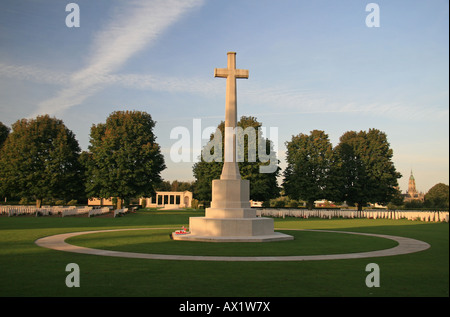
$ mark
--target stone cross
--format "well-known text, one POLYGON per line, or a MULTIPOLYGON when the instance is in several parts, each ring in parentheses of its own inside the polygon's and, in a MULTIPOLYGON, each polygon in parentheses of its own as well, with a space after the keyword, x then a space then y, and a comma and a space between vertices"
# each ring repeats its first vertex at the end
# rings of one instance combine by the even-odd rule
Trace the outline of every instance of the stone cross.
POLYGON ((238 166, 236 159, 236 139, 237 111, 236 80, 236 78, 248 78, 249 74, 249 70, 236 69, 236 52, 228 52, 227 55, 228 59, 227 68, 215 68, 214 76, 217 77, 227 78, 226 87, 226 97, 225 120, 225 143, 224 156, 225 158, 222 173, 220 179, 241 179, 238 166))
POLYGON ((235 52, 228 52, 228 64, 226 69, 215 69, 215 77, 227 78, 226 91, 225 141, 225 161, 220 179, 212 179, 212 198, 210 208, 205 208, 205 217, 189 217, 189 233, 180 234, 176 232, 172 233, 173 240, 179 240, 213 242, 260 242, 269 241, 292 240, 292 236, 274 231, 274 222, 273 218, 256 217, 256 211, 250 207, 250 180, 241 178, 236 157, 236 131, 237 119, 236 96, 236 78, 248 78, 248 70, 236 69, 235 52))

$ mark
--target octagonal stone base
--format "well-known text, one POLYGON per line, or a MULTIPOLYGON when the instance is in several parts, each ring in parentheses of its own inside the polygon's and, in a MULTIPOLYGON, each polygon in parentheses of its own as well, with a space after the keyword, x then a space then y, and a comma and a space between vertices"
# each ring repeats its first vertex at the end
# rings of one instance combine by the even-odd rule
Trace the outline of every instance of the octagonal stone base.
POLYGON ((205 212, 205 217, 190 217, 190 222, 189 227, 190 233, 186 234, 171 234, 174 240, 204 241, 211 242, 258 242, 288 240, 293 240, 293 237, 285 234, 274 232, 274 222, 272 218, 264 218, 256 217, 256 211, 250 208, 249 197, 249 181, 238 179, 221 179, 212 181, 212 195, 211 208, 207 208, 205 212))
POLYGON ((273 231, 273 219, 269 218, 218 218, 196 217, 190 217, 190 234, 171 234, 174 240, 200 241, 215 242, 262 242, 288 240, 293 240, 294 237, 273 231))
POLYGON ((276 232, 270 235, 258 236, 247 236, 249 237, 237 236, 233 237, 233 236, 226 237, 222 236, 201 236, 188 234, 180 235, 174 235, 173 238, 175 240, 189 241, 210 242, 267 242, 280 241, 291 240, 295 239, 291 236, 276 232))

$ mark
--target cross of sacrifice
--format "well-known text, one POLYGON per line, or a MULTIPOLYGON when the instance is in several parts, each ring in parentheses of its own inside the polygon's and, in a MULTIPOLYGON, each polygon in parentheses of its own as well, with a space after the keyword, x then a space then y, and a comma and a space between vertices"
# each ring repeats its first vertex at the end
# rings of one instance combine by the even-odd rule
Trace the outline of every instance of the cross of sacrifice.
POLYGON ((225 155, 223 170, 220 179, 241 179, 237 162, 236 159, 236 139, 237 111, 236 79, 237 78, 243 78, 247 79, 250 71, 242 69, 236 69, 236 52, 228 52, 227 55, 228 59, 227 64, 227 68, 215 68, 214 75, 216 77, 227 78, 226 87, 226 97, 225 120, 225 142, 224 157, 225 155))

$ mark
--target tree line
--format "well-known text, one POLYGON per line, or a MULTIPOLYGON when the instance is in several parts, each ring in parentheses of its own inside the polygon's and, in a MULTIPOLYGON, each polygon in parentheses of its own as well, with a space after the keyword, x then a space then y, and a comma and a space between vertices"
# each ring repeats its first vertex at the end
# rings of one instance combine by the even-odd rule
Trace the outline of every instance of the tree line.
MULTIPOLYGON (((238 163, 242 179, 250 179, 250 199, 257 201, 264 201, 267 206, 270 200, 279 199, 281 194, 291 202, 304 201, 309 209, 313 208, 315 200, 325 199, 337 202, 345 202, 351 206, 357 206, 359 211, 369 203, 403 205, 403 197, 399 189, 398 180, 402 176, 396 169, 392 160, 393 153, 385 133, 375 128, 367 131, 349 131, 341 135, 339 144, 333 147, 327 134, 320 130, 314 130, 307 134, 293 135, 291 139, 285 143, 287 167, 282 174, 279 165, 274 173, 259 173, 259 166, 264 164, 258 157, 256 161, 248 159, 248 148, 255 148, 253 144, 244 143, 244 162, 238 163), (282 183, 279 187, 276 179, 282 175, 282 183)), ((193 172, 195 179, 194 188, 196 198, 206 205, 211 201, 211 180, 220 178, 223 162, 206 162, 202 159, 193 166, 193 172)), ((439 194, 435 194, 435 189, 426 199, 424 206, 443 208, 448 208, 448 185, 440 184, 439 189, 439 194), (447 186, 445 191, 441 185, 447 186)), ((243 116, 237 124, 242 130, 251 127, 259 130, 262 125, 256 118, 243 116)), ((267 152, 273 151, 273 145, 270 140, 262 139, 265 144, 267 152)), ((224 136, 224 121, 217 126, 224 136)), ((210 144, 206 144, 204 150, 213 148, 210 144)), ((216 142, 212 133, 210 143, 216 142)))
MULTIPOLYGON (((325 131, 315 130, 308 135, 302 133, 292 136, 291 140, 285 143, 287 149, 286 156, 287 166, 282 175, 284 179, 280 188, 277 184, 277 178, 281 173, 279 166, 275 173, 259 174, 257 167, 263 163, 258 160, 254 163, 246 161, 239 164, 242 179, 250 179, 250 199, 264 201, 278 197, 282 191, 291 199, 306 201, 308 208, 312 208, 315 200, 326 199, 341 202, 345 201, 349 204, 357 205, 360 209, 369 202, 384 204, 390 202, 398 192, 398 184, 397 179, 402 176, 396 170, 392 160, 393 152, 387 140, 386 134, 376 129, 371 129, 367 131, 350 131, 341 136, 339 145, 333 147, 325 131)), ((219 178, 223 163, 219 162, 208 163, 203 160, 194 165, 193 169, 196 180, 196 195, 199 200, 207 201, 211 200, 211 180, 219 178)), ((242 117, 238 123, 243 129, 252 126, 258 129, 263 125, 253 117, 242 117)), ((266 140, 268 149, 272 146, 270 140, 266 140)), ((223 121, 217 128, 223 129, 223 121)), ((246 152, 248 144, 244 144, 246 152)))
POLYGON ((87 151, 82 152, 73 132, 68 129, 61 120, 45 115, 39 116, 34 119, 20 119, 12 125, 12 131, 0 123, 0 147, 0 197, 35 199, 37 208, 41 206, 43 199, 61 199, 65 201, 78 198, 82 200, 88 197, 117 198, 117 208, 121 208, 123 200, 152 194, 156 185, 162 183, 160 172, 166 168, 163 155, 153 132, 155 123, 148 113, 136 111, 118 111, 112 113, 103 124, 92 125, 90 133, 90 144, 87 151))
POLYGON ((369 202, 383 204, 389 203, 398 192, 398 184, 397 180, 402 176, 396 169, 392 161, 393 151, 390 147, 385 133, 376 129, 369 129, 369 131, 349 131, 340 137, 340 142, 336 147, 332 147, 327 134, 322 131, 314 130, 309 135, 301 134, 292 137, 291 141, 287 142, 287 159, 288 165, 284 173, 284 180, 283 184, 286 194, 290 197, 296 199, 304 199, 310 208, 315 200, 326 198, 333 201, 345 201, 349 204, 358 206, 358 211, 369 202))
MULTIPOLYGON (((220 161, 206 162, 200 157, 198 162, 193 165, 194 182, 164 181, 159 174, 167 167, 153 131, 155 124, 150 114, 138 111, 115 111, 107 118, 105 123, 91 125, 89 150, 82 152, 74 135, 61 120, 45 115, 32 119, 20 119, 12 125, 12 131, 0 122, 0 196, 12 199, 34 199, 38 208, 45 199, 75 200, 82 201, 89 197, 109 198, 116 197, 118 208, 128 199, 152 195, 155 190, 194 191, 194 197, 207 207, 211 199, 211 180, 220 178, 224 152, 220 161)), ((250 180, 250 199, 257 201, 269 201, 283 194, 293 201, 305 201, 308 208, 312 208, 315 200, 325 199, 356 206, 361 210, 368 202, 383 204, 391 203, 400 204, 403 200, 397 181, 402 175, 396 171, 392 158, 393 153, 385 133, 374 128, 367 131, 348 131, 341 136, 339 144, 333 147, 325 131, 314 130, 307 134, 294 135, 285 143, 287 167, 282 173, 278 162, 274 173, 260 173, 260 166, 268 163, 258 158, 249 160, 249 149, 264 147, 267 153, 273 152, 273 143, 270 139, 244 137, 244 160, 238 163, 242 179, 250 180), (282 175, 282 183, 279 187, 277 179, 282 175), (263 144, 248 144, 254 142, 263 144)), ((256 118, 243 116, 238 123, 238 127, 260 129, 262 125, 256 118)), ((444 201, 448 209, 448 184, 446 190, 439 186, 438 197, 432 201, 444 201)), ((215 134, 211 134, 210 140, 203 150, 214 151, 215 134)), ((224 121, 216 127, 221 131, 223 149, 224 145, 224 121)))

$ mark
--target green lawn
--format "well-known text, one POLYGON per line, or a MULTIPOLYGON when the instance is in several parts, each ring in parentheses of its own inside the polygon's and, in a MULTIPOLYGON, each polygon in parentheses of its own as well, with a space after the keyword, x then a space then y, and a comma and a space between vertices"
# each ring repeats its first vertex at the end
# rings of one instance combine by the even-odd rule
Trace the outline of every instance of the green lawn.
POLYGON ((275 256, 306 255, 351 253, 391 248, 397 245, 396 241, 365 236, 356 236, 346 234, 292 231, 280 231, 293 236, 296 240, 266 243, 212 243, 177 241, 173 241, 168 237, 173 230, 148 230, 143 231, 130 231, 98 233, 78 236, 65 241, 76 245, 99 249, 145 253, 212 256, 275 256))
MULTIPOLYGON (((189 216, 203 216, 202 212, 187 211, 147 212, 143 211, 117 218, 49 217, 0 217, 0 296, 165 296, 170 297, 187 296, 243 297, 360 296, 449 296, 449 228, 447 223, 430 223, 401 220, 363 219, 275 219, 275 227, 287 229, 324 229, 396 235, 418 239, 429 243, 432 248, 418 253, 388 257, 347 260, 290 262, 212 262, 148 260, 107 257, 70 253, 40 248, 33 243, 38 238, 59 233, 105 229, 155 227, 178 228, 188 224, 189 216), (365 284, 366 273, 365 268, 368 263, 377 263, 380 268, 380 288, 368 288, 365 284), (68 263, 77 263, 80 268, 80 288, 67 288, 64 281, 69 273, 64 269, 68 263)), ((172 229, 90 234, 71 238, 69 243, 97 248, 135 252, 175 254, 248 256, 255 255, 300 255, 370 251, 393 247, 397 243, 386 239, 342 234, 299 231, 285 231, 295 236, 295 240, 264 243, 212 243, 173 241, 168 238, 172 229)))

